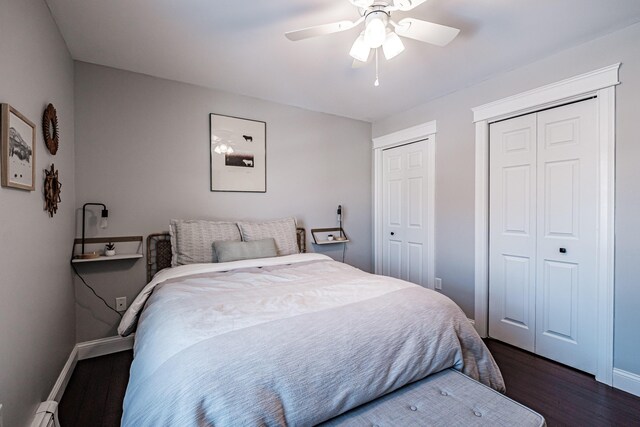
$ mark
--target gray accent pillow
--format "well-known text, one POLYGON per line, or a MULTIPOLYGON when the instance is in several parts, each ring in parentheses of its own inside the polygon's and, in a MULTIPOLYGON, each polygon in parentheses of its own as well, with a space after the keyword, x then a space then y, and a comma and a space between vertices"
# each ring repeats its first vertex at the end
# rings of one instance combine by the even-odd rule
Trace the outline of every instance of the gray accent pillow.
POLYGON ((221 241, 213 242, 214 252, 217 254, 218 262, 227 262, 240 260, 273 257, 277 256, 277 250, 274 238, 267 238, 248 242, 226 241, 221 241))
POLYGON ((296 226, 296 220, 292 217, 288 218, 267 221, 255 222, 238 222, 238 226, 242 235, 242 241, 254 241, 269 238, 274 238, 279 256, 295 254, 299 253, 299 248, 297 243, 296 226))
POLYGON ((224 221, 190 220, 180 220, 172 219, 170 222, 170 232, 172 251, 172 267, 189 264, 198 263, 208 263, 217 262, 212 244, 216 241, 241 241, 241 235, 236 223, 224 221))

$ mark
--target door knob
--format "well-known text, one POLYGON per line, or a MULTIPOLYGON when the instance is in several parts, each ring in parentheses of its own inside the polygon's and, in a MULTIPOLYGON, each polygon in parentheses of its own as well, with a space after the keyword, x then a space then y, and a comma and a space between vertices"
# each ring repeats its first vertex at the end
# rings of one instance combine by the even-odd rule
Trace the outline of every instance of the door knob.
POLYGON ((566 248, 559 248, 559 252, 565 254, 567 252, 566 248))
POLYGON ((392 237, 393 236, 396 234, 393 232, 390 233, 392 237))

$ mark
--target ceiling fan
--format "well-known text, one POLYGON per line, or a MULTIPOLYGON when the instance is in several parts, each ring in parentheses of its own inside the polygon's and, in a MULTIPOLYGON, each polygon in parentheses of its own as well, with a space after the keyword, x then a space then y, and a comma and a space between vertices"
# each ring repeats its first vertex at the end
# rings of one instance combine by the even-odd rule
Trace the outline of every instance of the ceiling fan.
POLYGON ((405 37, 439 46, 444 46, 451 42, 459 33, 458 29, 413 18, 404 18, 397 22, 391 19, 392 13, 398 11, 410 11, 428 0, 349 0, 350 3, 359 8, 360 18, 354 22, 346 20, 288 32, 284 34, 289 40, 296 41, 318 36, 325 35, 352 29, 364 22, 364 29, 355 41, 350 51, 350 55, 355 59, 353 67, 357 67, 369 61, 371 50, 375 50, 377 61, 377 49, 381 47, 384 55, 387 60, 391 59, 401 53, 405 48, 399 36, 405 37))

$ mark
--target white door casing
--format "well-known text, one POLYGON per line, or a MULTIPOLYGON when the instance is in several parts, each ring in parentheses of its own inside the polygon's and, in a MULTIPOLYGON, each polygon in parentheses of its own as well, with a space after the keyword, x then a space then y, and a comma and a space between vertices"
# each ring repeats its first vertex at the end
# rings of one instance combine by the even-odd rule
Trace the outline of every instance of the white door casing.
POLYGON ((535 196, 536 182, 536 116, 532 114, 497 123, 490 125, 490 174, 491 190, 489 195, 490 203, 490 228, 489 269, 490 273, 489 302, 490 309, 489 324, 490 336, 532 352, 535 348, 536 248, 536 200, 535 196))
POLYGON ((384 251, 385 238, 388 234, 384 232, 383 179, 383 154, 384 150, 423 140, 426 146, 426 155, 424 163, 426 167, 426 180, 421 191, 424 202, 425 227, 423 227, 424 235, 424 250, 423 277, 426 277, 423 286, 433 289, 435 274, 435 238, 434 234, 435 216, 435 144, 436 122, 432 121, 373 139, 373 180, 374 184, 373 193, 373 203, 374 219, 373 224, 374 246, 374 266, 376 274, 382 274, 385 256, 384 251))
POLYGON ((489 123, 567 103, 596 96, 597 109, 598 161, 597 180, 599 210, 597 220, 598 226, 597 245, 598 249, 597 266, 598 309, 595 314, 597 321, 596 339, 598 351, 596 377, 598 381, 611 385, 613 377, 613 301, 614 279, 614 218, 615 170, 615 86, 619 84, 619 70, 621 63, 613 65, 474 108, 475 137, 476 143, 475 182, 475 327, 481 336, 487 336, 488 324, 488 256, 489 226, 488 219, 489 171, 488 167, 489 123))
POLYGON ((427 249, 428 233, 426 224, 428 208, 425 193, 428 179, 427 162, 427 140, 425 140, 383 150, 383 228, 383 259, 382 274, 412 282, 424 286, 428 285, 427 264, 428 266, 427 249))

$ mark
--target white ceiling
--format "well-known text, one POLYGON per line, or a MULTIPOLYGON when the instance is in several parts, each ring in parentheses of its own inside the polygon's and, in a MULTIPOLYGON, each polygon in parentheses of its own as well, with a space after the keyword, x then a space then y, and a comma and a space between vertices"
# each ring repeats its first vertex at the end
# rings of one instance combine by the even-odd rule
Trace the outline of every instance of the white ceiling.
POLYGON ((360 29, 296 42, 288 41, 283 34, 287 31, 347 19, 355 20, 359 17, 356 8, 345 0, 46 0, 74 59, 142 73, 362 120, 373 121, 408 109, 434 98, 631 24, 640 21, 640 0, 431 0, 408 13, 396 12, 393 19, 409 16, 459 28, 462 32, 448 47, 440 48, 404 38, 406 51, 388 62, 380 58, 380 87, 373 87, 374 67, 372 63, 362 69, 352 69, 348 52, 360 29))

